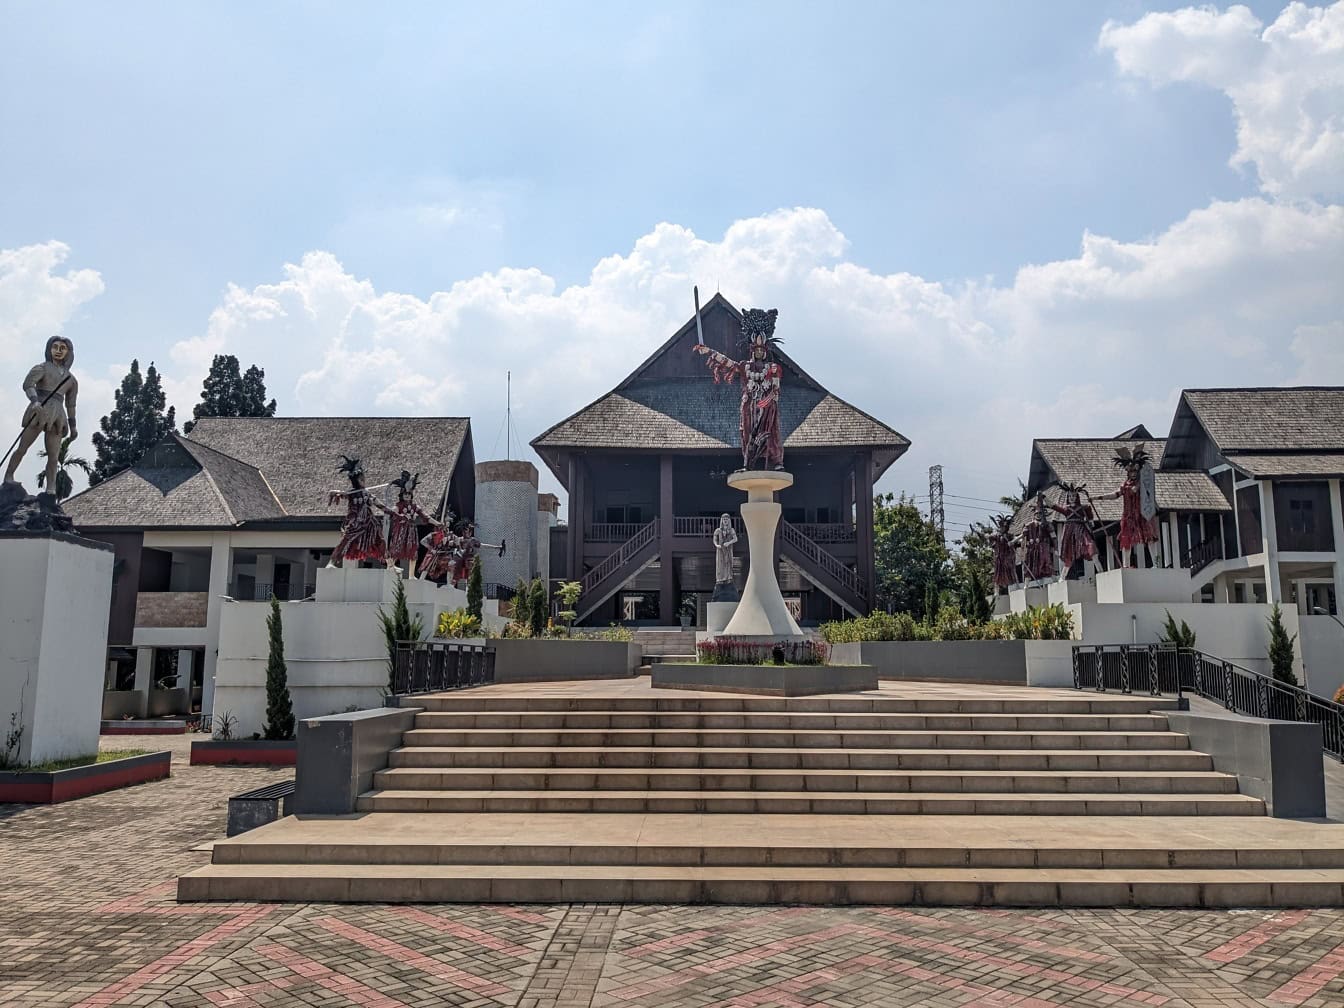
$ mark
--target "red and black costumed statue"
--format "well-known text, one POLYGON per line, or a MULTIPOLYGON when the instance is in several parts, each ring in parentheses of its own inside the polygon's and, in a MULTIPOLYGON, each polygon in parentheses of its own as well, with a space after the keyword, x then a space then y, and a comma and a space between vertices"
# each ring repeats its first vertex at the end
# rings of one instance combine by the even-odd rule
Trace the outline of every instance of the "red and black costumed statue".
MULTIPOLYGON (((729 383, 740 378, 743 386, 740 408, 740 434, 744 470, 783 470, 783 458, 779 411, 779 401, 783 369, 779 363, 770 359, 771 349, 782 341, 773 335, 778 310, 746 309, 741 316, 742 343, 748 349, 748 360, 737 361, 699 342, 694 347, 695 352, 707 355, 715 383, 729 383)), ((699 332, 698 291, 696 297, 696 319, 699 332)))
POLYGON ((1037 580, 1053 576, 1055 572, 1054 540, 1053 529, 1045 510, 1043 494, 1038 494, 1035 503, 1035 513, 1028 522, 1023 532, 1024 554, 1023 565, 1026 580, 1037 580))
POLYGON ((414 501, 415 488, 418 483, 418 473, 414 475, 403 469, 400 476, 388 484, 398 488, 398 496, 394 508, 387 508, 380 504, 374 503, 377 509, 389 515, 391 519, 386 555, 389 563, 412 562, 416 559, 420 545, 419 528, 420 524, 431 524, 432 520, 414 501))
POLYGON ((1011 516, 999 515, 994 517, 995 530, 991 538, 993 553, 993 571, 994 585, 996 589, 1005 589, 1017 582, 1016 565, 1016 552, 1011 533, 1011 516))
POLYGON ((341 529, 341 536, 327 566, 341 567, 345 560, 383 560, 386 552, 382 528, 382 516, 375 511, 375 502, 364 486, 364 473, 360 460, 342 455, 343 462, 336 470, 348 475, 351 485, 350 491, 334 491, 329 494, 329 505, 345 500, 347 504, 347 514, 341 529))
POLYGON ((1122 499, 1122 516, 1120 528, 1119 543, 1122 566, 1139 567, 1143 548, 1148 547, 1153 566, 1160 566, 1160 547, 1156 545, 1160 539, 1158 526, 1154 471, 1145 448, 1141 446, 1131 449, 1125 445, 1117 449, 1114 463, 1125 471, 1125 480, 1117 490, 1100 499, 1122 499))
POLYGON ((1096 555, 1096 546, 1090 529, 1091 507, 1081 499, 1086 491, 1085 486, 1059 482, 1063 496, 1062 504, 1051 503, 1050 508, 1064 519, 1059 541, 1059 549, 1061 569, 1059 578, 1064 579, 1077 561, 1094 559, 1096 555))
POLYGON ((502 539, 499 545, 484 544, 476 537, 474 522, 468 521, 459 536, 456 537, 456 546, 454 564, 450 583, 455 584, 469 577, 476 556, 481 548, 498 549, 498 556, 505 556, 506 540, 502 539))
POLYGON ((458 545, 458 538, 445 523, 438 526, 420 541, 426 552, 419 568, 417 576, 424 580, 439 582, 446 580, 453 571, 458 545))

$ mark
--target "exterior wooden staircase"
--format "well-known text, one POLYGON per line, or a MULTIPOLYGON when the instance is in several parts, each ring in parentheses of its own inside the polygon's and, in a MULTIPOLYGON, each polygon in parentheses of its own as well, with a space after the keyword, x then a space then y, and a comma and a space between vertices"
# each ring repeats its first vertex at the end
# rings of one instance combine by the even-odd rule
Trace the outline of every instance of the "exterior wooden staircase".
POLYGON ((795 565, 805 577, 854 616, 866 615, 869 609, 869 587, 864 579, 808 536, 797 525, 781 520, 780 546, 782 555, 795 565))
POLYGON ((621 588, 628 580, 659 557, 660 520, 656 517, 639 529, 595 567, 584 575, 581 581, 583 589, 575 622, 581 622, 621 588))

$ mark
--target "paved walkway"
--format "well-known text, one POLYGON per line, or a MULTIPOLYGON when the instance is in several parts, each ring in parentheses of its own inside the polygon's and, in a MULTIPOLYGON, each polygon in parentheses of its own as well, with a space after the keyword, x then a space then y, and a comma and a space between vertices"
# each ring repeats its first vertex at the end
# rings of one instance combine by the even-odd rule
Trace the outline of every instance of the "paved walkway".
POLYGON ((286 776, 285 770, 186 766, 187 739, 116 737, 104 744, 174 749, 173 778, 54 807, 0 806, 0 1005, 165 1006, 392 1008, 431 1006, 785 1006, 923 1006, 969 1008, 1304 1006, 1322 1008, 1344 1004, 1344 911, 1033 911, 595 906, 420 907, 224 904, 176 905, 175 876, 209 858, 198 846, 222 834, 226 796, 286 776))

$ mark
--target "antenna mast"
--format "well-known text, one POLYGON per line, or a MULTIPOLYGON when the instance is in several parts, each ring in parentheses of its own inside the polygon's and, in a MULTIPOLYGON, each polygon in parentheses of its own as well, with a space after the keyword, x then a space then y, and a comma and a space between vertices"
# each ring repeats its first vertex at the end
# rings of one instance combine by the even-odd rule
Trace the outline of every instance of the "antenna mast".
POLYGON ((930 522, 938 531, 941 537, 946 541, 945 528, 943 472, 943 466, 939 464, 929 467, 930 507, 930 522))
POLYGON ((506 459, 511 460, 512 456, 511 451, 512 444, 511 423, 511 371, 506 371, 506 459))

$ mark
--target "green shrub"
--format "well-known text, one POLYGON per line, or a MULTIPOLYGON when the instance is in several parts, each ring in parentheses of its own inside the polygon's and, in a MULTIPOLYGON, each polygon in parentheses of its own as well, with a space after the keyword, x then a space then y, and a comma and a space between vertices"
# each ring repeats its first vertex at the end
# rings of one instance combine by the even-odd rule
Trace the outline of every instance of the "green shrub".
POLYGON ((388 675, 389 691, 395 688, 397 641, 419 641, 424 635, 423 621, 418 613, 412 620, 407 604, 404 582, 399 576, 395 582, 393 608, 390 614, 379 608, 377 616, 383 630, 388 654, 388 675))
POLYGON ((468 583, 466 612, 479 620, 482 616, 484 597, 482 563, 479 554, 474 560, 468 583))
POLYGON ((1276 603, 1267 619, 1269 634, 1268 658, 1274 679, 1292 686, 1298 685, 1293 669, 1294 655, 1294 646, 1298 635, 1289 636, 1283 623, 1281 607, 1276 603))
POLYGON ((278 600, 273 596, 270 602, 270 613, 267 619, 269 650, 266 671, 266 721, 263 734, 267 740, 292 740, 295 736, 295 721, 290 693, 287 683, 287 667, 285 663, 281 608, 278 600))
POLYGON ((1177 624, 1174 618, 1168 610, 1166 616, 1160 641, 1176 645, 1178 649, 1193 650, 1196 646, 1196 634, 1184 619, 1177 624))
POLYGON ((482 636, 482 622, 479 616, 471 614, 469 610, 461 608, 450 612, 439 612, 438 617, 435 636, 441 638, 470 638, 482 636))

